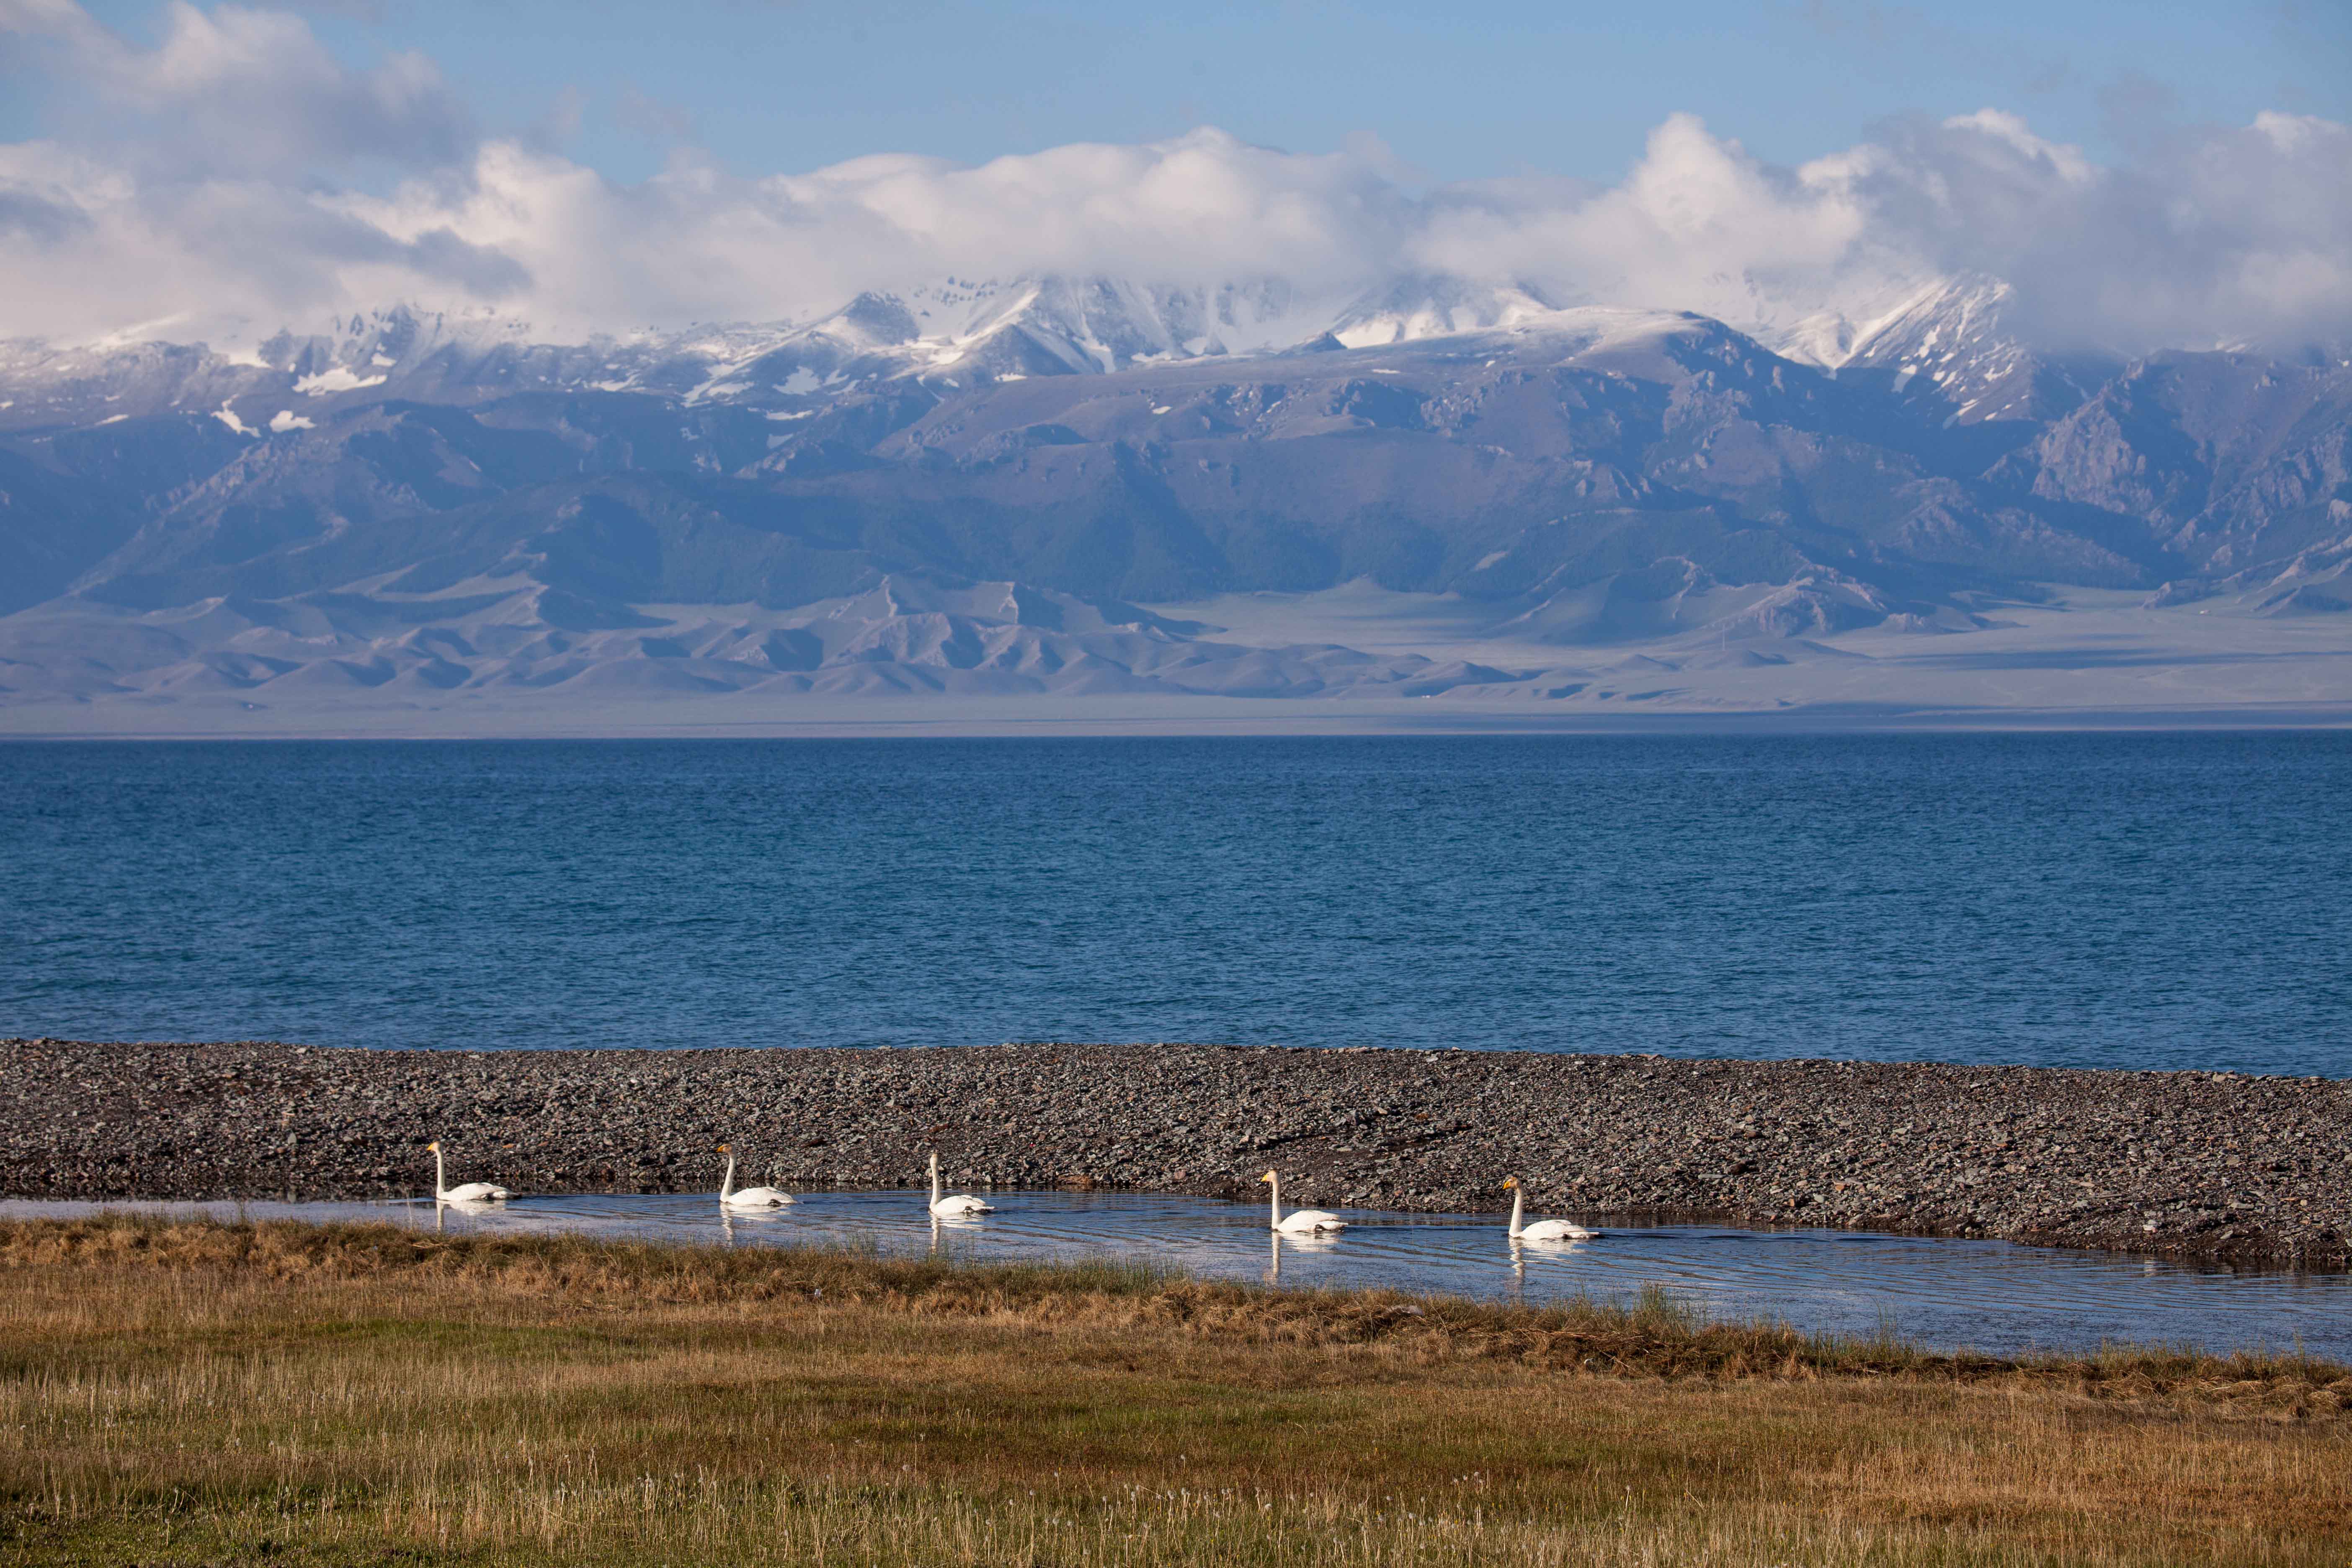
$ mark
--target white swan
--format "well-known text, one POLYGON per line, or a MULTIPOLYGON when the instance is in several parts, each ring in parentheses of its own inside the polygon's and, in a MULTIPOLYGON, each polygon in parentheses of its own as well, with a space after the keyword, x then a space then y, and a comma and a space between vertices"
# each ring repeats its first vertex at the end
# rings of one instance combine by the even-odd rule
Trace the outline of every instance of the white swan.
POLYGON ((1281 1212, 1278 1176, 1275 1171, 1269 1170, 1259 1180, 1271 1187, 1271 1227, 1273 1231, 1289 1234, 1307 1234, 1339 1231, 1349 1223, 1328 1211, 1307 1209, 1297 1211, 1286 1216, 1281 1212))
POLYGON ((1514 1241, 1523 1240, 1541 1242, 1571 1241, 1589 1239, 1602 1234, 1563 1220, 1543 1220, 1530 1226, 1523 1226, 1524 1191, 1516 1176, 1505 1179, 1504 1186, 1513 1192, 1513 1204, 1507 1235, 1514 1241))
POLYGON ((936 1151, 930 1152, 929 1163, 931 1187, 929 1212, 937 1216, 950 1217, 995 1212, 992 1205, 968 1194, 941 1195, 940 1168, 936 1151))
POLYGON ((738 1191, 731 1188, 736 1162, 729 1144, 718 1145, 718 1152, 727 1155, 727 1163, 719 1200, 723 1208, 764 1209, 793 1204, 795 1200, 791 1194, 770 1186, 753 1186, 738 1191))
POLYGON ((454 1189, 446 1187, 443 1149, 437 1139, 426 1145, 436 1161, 436 1204, 473 1204, 503 1202, 510 1196, 509 1190, 491 1184, 478 1182, 466 1184, 454 1189))

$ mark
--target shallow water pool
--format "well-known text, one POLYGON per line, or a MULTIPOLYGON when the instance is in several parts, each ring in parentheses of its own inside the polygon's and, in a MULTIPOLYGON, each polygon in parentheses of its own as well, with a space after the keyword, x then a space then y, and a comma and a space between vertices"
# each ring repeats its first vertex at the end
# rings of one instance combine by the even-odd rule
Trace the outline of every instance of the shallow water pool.
POLYGON ((1668 1225, 1614 1228, 1589 1243, 1512 1246, 1497 1215, 1437 1215, 1340 1209, 1351 1226, 1336 1238, 1274 1237, 1263 1206, 1183 1196, 1045 1191, 986 1192, 998 1212, 971 1222, 933 1221, 918 1189, 812 1192, 772 1214, 726 1216, 710 1194, 526 1196, 480 1211, 407 1202, 96 1204, 0 1199, 0 1217, 70 1217, 112 1210, 249 1218, 386 1222, 456 1234, 574 1233, 603 1237, 751 1246, 868 1244, 896 1254, 932 1250, 967 1261, 1112 1259, 1147 1261, 1201 1276, 1276 1282, 1286 1287, 1376 1287, 1538 1303, 1581 1296, 1624 1303, 1653 1285, 1704 1315, 1735 1321, 1777 1319, 1806 1331, 1866 1336, 1887 1327, 1914 1343, 2002 1354, 2094 1351, 2104 1342, 2192 1344, 2211 1352, 2297 1350, 2352 1362, 2352 1275, 2208 1270, 2123 1255, 1864 1232, 1668 1225))

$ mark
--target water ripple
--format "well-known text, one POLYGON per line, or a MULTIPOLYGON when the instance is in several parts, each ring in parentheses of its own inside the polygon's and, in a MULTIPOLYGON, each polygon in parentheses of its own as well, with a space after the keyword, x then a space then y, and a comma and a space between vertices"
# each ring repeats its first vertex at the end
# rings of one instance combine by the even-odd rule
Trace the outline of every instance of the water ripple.
POLYGON ((2352 733, 2137 735, 0 745, 0 1030, 92 1038, 285 1038, 332 1045, 467 1047, 950 1044, 1037 1038, 1507 1047, 2352 1075, 2352 733))

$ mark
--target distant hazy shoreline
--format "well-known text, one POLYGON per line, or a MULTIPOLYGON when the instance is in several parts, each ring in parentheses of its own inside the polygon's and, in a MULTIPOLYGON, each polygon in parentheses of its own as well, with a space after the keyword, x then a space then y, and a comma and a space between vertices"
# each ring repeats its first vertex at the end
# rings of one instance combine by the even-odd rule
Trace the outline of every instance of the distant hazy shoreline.
POLYGON ((1101 712, 1063 705, 909 704, 902 710, 865 707, 835 714, 803 702, 761 716, 704 714, 687 703, 635 713, 607 706, 592 718, 522 710, 466 717, 356 710, 294 718, 174 710, 172 725, 116 707, 74 710, 78 724, 59 725, 55 706, 0 707, 0 742, 101 741, 553 741, 937 738, 940 739, 1480 736, 1637 737, 1649 735, 1756 736, 1888 733, 2108 733, 2339 731, 2352 728, 2352 703, 2167 709, 1845 709, 1824 705, 1771 711, 1575 713, 1439 711, 1400 706, 1282 701, 1171 704, 1169 712, 1101 712))
POLYGON ((368 1197, 418 1192, 426 1141, 445 1139, 468 1175, 489 1175, 520 1192, 692 1191, 716 1186, 715 1143, 732 1141, 761 1180, 839 1187, 912 1183, 935 1145, 955 1182, 1248 1195, 1255 1172, 1275 1164, 1299 1201, 1447 1213, 1499 1208, 1503 1176, 1520 1174, 1538 1207, 1597 1218, 1640 1213, 1983 1237, 2240 1263, 2344 1269, 2352 1238, 2352 1081, 2223 1074, 1451 1051, 1058 1045, 883 1050, 758 1049, 456 1052, 320 1049, 269 1043, 129 1045, 17 1039, 0 1042, 0 1194, 55 1198, 368 1197))

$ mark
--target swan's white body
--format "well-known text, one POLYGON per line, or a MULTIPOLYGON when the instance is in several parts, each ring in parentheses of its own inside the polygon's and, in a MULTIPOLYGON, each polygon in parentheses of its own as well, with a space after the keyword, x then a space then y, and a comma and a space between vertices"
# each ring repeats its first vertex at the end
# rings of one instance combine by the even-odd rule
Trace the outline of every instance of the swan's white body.
POLYGON ((740 1209, 766 1209, 792 1204, 795 1201, 791 1194, 769 1186, 758 1186, 737 1190, 731 1186, 736 1162, 729 1145, 719 1145, 718 1151, 728 1155, 719 1198, 721 1207, 740 1209))
POLYGON ((1541 1242, 1575 1241, 1591 1238, 1601 1234, 1564 1220, 1542 1220, 1531 1225, 1523 1225, 1524 1192, 1516 1177, 1506 1179, 1505 1185, 1513 1191, 1513 1205, 1507 1234, 1512 1239, 1541 1242))
POLYGON ((1274 1232, 1295 1235, 1336 1232, 1344 1228, 1349 1222, 1327 1211, 1313 1209, 1297 1210, 1286 1216, 1281 1210, 1278 1177, 1276 1172, 1270 1170, 1259 1179, 1270 1186, 1271 1228, 1274 1232))
POLYGON ((935 1151, 929 1157, 930 1194, 929 1212, 935 1215, 948 1218, 994 1212, 992 1205, 969 1194, 952 1194, 942 1196, 938 1158, 935 1151))
POLYGON ((510 1196, 507 1189, 491 1184, 476 1182, 451 1188, 446 1187, 443 1151, 437 1140, 427 1145, 436 1161, 436 1204, 478 1204, 503 1202, 510 1196))

